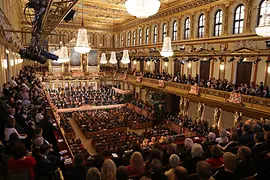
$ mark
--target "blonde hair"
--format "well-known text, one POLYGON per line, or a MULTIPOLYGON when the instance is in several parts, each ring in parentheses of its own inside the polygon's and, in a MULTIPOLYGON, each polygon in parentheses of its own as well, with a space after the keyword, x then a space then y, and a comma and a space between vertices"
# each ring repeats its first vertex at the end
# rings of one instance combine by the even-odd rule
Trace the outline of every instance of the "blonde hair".
POLYGON ((145 169, 144 166, 143 161, 143 157, 141 153, 136 151, 136 152, 133 153, 130 159, 130 164, 132 171, 134 174, 138 174, 143 173, 145 169))
POLYGON ((115 163, 110 159, 106 159, 103 164, 101 171, 102 180, 116 180, 116 171, 117 169, 115 163))

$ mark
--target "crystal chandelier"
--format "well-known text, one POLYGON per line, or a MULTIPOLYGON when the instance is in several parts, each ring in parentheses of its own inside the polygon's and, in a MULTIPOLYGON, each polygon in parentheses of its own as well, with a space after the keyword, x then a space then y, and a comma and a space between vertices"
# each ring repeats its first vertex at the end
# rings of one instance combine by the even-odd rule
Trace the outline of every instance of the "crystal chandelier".
POLYGON ((106 53, 102 53, 101 56, 100 64, 101 63, 102 64, 106 64, 107 62, 106 57, 106 53))
POLYGON ((129 54, 128 55, 128 50, 124 50, 123 52, 123 56, 121 61, 123 64, 127 64, 130 63, 129 54))
POLYGON ((60 50, 59 51, 59 56, 58 61, 61 63, 65 63, 70 61, 70 59, 68 55, 68 50, 66 46, 62 46, 60 50))
POLYGON ((88 53, 91 49, 89 46, 88 42, 87 31, 84 27, 83 14, 83 0, 82 1, 82 28, 78 29, 78 33, 76 45, 74 48, 74 49, 77 53, 84 54, 88 53))
POLYGON ((117 63, 116 54, 115 52, 111 52, 111 56, 109 62, 112 64, 116 64, 117 63))
POLYGON ((265 1, 265 7, 261 7, 263 8, 261 10, 265 13, 262 16, 261 20, 260 18, 260 23, 258 27, 256 28, 255 29, 257 35, 265 37, 270 37, 270 0, 266 0, 268 1, 265 1))
POLYGON ((2 61, 2 65, 4 69, 7 69, 8 65, 7 63, 7 59, 3 59, 2 61))
POLYGON ((171 38, 169 37, 165 37, 164 40, 163 45, 161 53, 160 51, 161 56, 168 57, 173 56, 174 52, 173 54, 171 43, 171 38))
POLYGON ((128 13, 132 15, 132 16, 136 16, 138 18, 148 18, 148 17, 153 15, 157 13, 160 7, 160 1, 158 0, 127 0, 125 3, 126 8, 128 13))

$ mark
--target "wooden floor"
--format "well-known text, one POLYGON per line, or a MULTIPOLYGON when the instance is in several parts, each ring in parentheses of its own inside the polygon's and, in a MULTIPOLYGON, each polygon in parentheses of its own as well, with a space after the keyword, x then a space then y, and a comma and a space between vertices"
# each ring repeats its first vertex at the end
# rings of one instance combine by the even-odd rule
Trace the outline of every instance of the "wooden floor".
MULTIPOLYGON (((81 139, 83 146, 87 149, 89 154, 92 155, 97 154, 97 153, 91 143, 91 140, 86 138, 77 124, 74 120, 73 118, 68 118, 69 121, 75 132, 76 139, 79 138, 81 139)), ((145 129, 132 130, 128 129, 128 131, 132 131, 136 132, 136 133, 141 135, 145 130, 145 129)))

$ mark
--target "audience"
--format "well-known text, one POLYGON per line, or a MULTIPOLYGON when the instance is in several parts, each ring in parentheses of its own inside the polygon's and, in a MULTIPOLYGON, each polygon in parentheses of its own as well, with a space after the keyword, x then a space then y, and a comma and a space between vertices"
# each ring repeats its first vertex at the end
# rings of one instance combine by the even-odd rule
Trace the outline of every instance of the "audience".
POLYGON ((169 163, 171 167, 171 169, 169 169, 169 170, 165 172, 166 177, 167 175, 168 180, 175 180, 175 174, 174 176, 175 172, 175 168, 179 165, 180 161, 179 157, 175 154, 172 154, 169 159, 169 163))
POLYGON ((101 174, 99 170, 97 168, 93 167, 91 168, 87 171, 86 180, 101 180, 101 174))
POLYGON ((238 164, 236 170, 236 172, 239 178, 243 178, 251 176, 255 174, 255 168, 253 164, 252 158, 252 154, 250 149, 249 148, 245 146, 241 146, 238 150, 237 156, 238 160, 238 164))
POLYGON ((208 162, 212 168, 216 168, 222 166, 224 163, 222 156, 222 151, 220 147, 216 145, 213 145, 211 148, 211 157, 206 160, 207 164, 208 162))
POLYGON ((159 159, 153 159, 150 165, 151 173, 151 175, 149 176, 151 179, 166 180, 167 180, 167 176, 163 173, 163 167, 159 159))
POLYGON ((116 180, 116 171, 117 169, 115 163, 110 159, 106 159, 103 164, 101 171, 101 174, 102 180, 116 180))
POLYGON ((196 172, 196 164, 200 161, 205 160, 203 156, 202 157, 203 153, 203 150, 201 145, 197 143, 193 144, 191 151, 191 156, 192 156, 191 158, 187 158, 184 162, 184 166, 187 170, 189 174, 197 173, 196 172))
POLYGON ((225 129, 221 129, 219 132, 220 137, 218 138, 216 138, 216 142, 221 145, 224 144, 226 145, 229 141, 228 137, 227 136, 227 131, 225 129))
POLYGON ((119 166, 117 169, 116 175, 117 179, 118 180, 128 180, 129 178, 129 174, 128 169, 124 166, 119 166))
POLYGON ((134 152, 131 157, 130 160, 130 164, 131 165, 127 166, 127 169, 129 173, 129 175, 136 175, 141 174, 145 172, 145 166, 143 161, 143 157, 141 153, 139 152, 134 152))
POLYGON ((247 145, 251 143, 253 143, 254 139, 254 137, 252 133, 250 131, 250 126, 248 124, 244 124, 242 127, 242 134, 240 138, 239 143, 241 145, 247 145))
POLYGON ((174 169, 175 179, 176 180, 187 180, 188 178, 188 174, 187 170, 183 167, 182 166, 178 166, 174 169))
POLYGON ((88 170, 86 166, 84 164, 84 155, 81 153, 79 153, 75 155, 74 159, 74 163, 75 163, 74 167, 71 168, 67 170, 64 174, 64 178, 67 180, 84 180, 86 179, 86 175, 88 170))
POLYGON ((196 171, 198 176, 200 180, 215 180, 212 177, 212 170, 211 166, 208 162, 204 161, 201 161, 197 163, 196 171))

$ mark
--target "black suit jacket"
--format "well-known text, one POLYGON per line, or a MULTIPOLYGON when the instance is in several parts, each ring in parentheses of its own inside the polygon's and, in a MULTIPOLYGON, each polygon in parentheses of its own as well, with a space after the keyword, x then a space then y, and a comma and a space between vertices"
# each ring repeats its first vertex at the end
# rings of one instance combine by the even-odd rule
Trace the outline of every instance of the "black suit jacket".
POLYGON ((193 157, 191 158, 187 158, 184 162, 184 166, 187 170, 189 174, 197 173, 196 172, 196 166, 199 161, 203 161, 206 160, 202 157, 193 157))
POLYGON ((86 178, 86 174, 88 170, 88 168, 86 166, 82 165, 75 165, 74 167, 67 169, 65 173, 64 172, 64 176, 65 180, 85 180, 86 178))
POLYGON ((239 144, 242 145, 250 144, 250 143, 254 142, 254 138, 253 134, 249 133, 243 133, 240 139, 239 144))
POLYGON ((39 153, 36 158, 36 166, 37 176, 46 177, 48 179, 52 179, 55 171, 56 171, 57 167, 47 159, 46 160, 43 156, 42 157, 39 153))
POLYGON ((243 160, 239 162, 235 172, 236 172, 239 178, 243 178, 251 176, 255 174, 256 172, 255 173, 255 168, 251 159, 247 160, 243 160))

